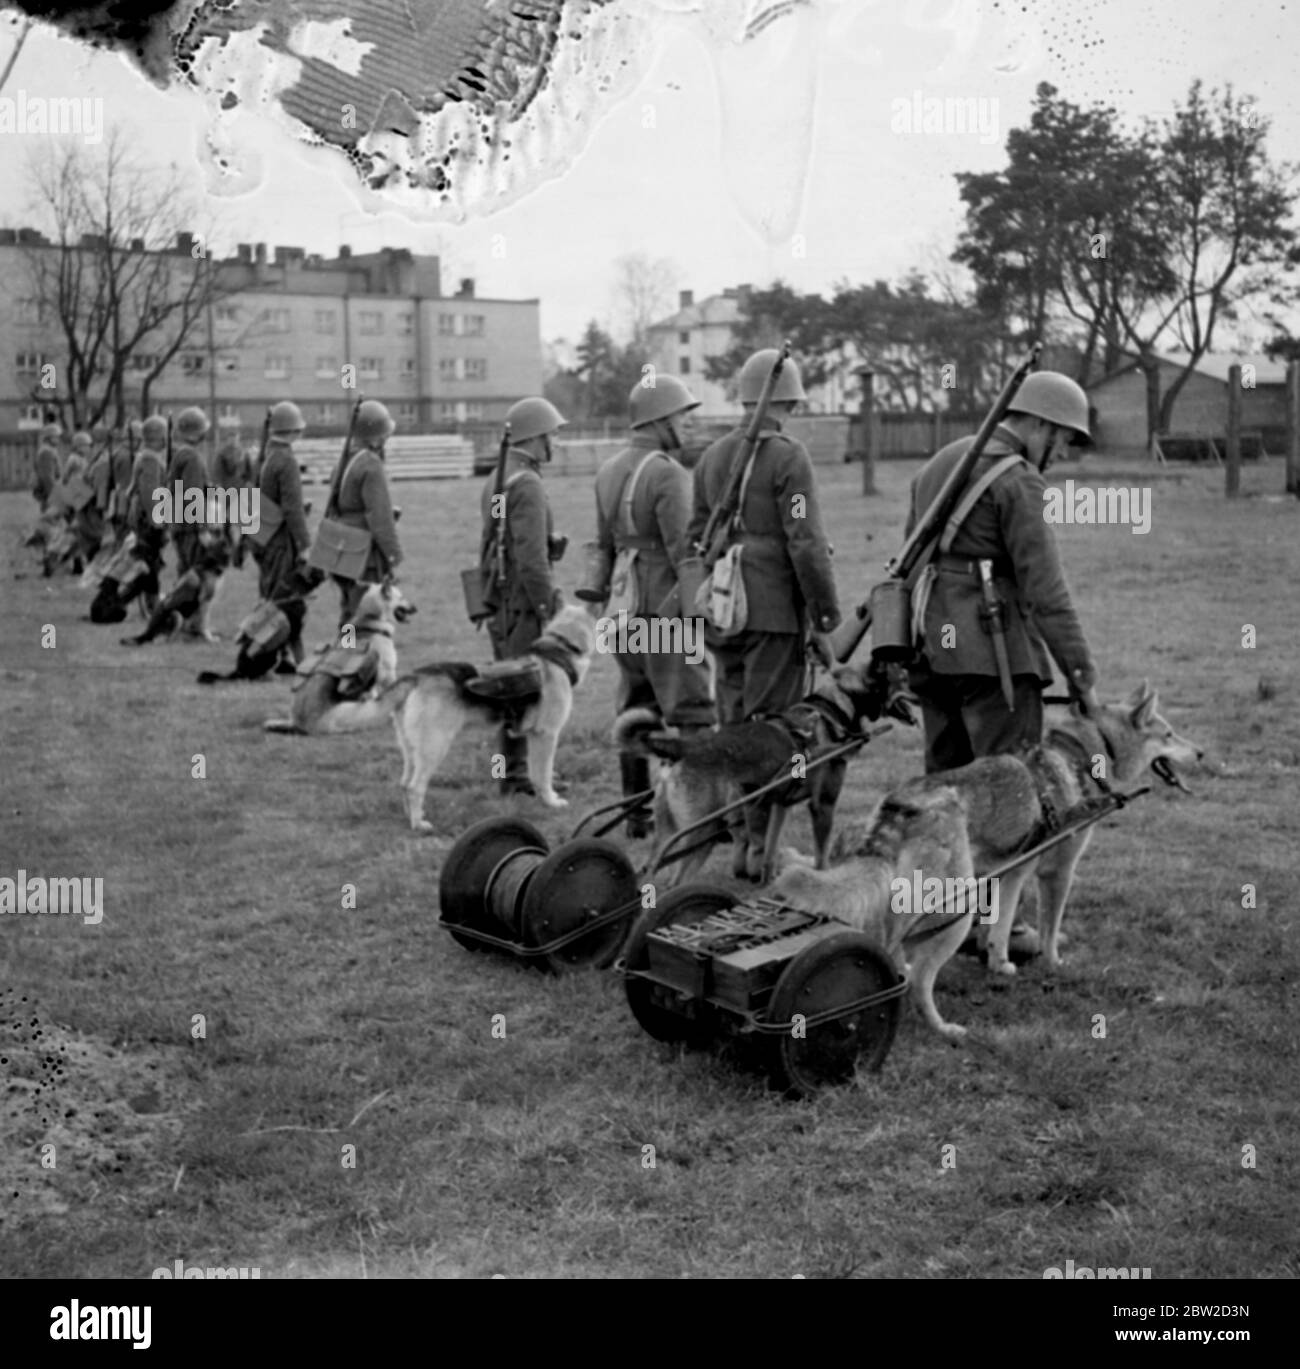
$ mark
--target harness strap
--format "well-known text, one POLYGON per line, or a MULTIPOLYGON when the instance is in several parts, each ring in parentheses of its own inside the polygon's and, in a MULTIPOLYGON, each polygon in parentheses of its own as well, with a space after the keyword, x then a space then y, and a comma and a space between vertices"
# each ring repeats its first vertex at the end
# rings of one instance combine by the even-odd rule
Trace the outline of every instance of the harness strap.
POLYGON ((573 661, 574 652, 571 645, 559 638, 548 634, 543 634, 528 648, 531 653, 562 669, 573 686, 578 686, 579 676, 573 661))

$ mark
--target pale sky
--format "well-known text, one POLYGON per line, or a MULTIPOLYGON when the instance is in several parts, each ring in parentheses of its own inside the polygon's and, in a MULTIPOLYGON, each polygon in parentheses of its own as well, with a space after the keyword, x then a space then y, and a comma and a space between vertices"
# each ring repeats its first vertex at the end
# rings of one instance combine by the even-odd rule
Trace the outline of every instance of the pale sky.
MULTIPOLYGON (((733 36, 760 1, 699 0, 619 0, 625 63, 605 63, 612 94, 601 94, 598 62, 567 82, 565 125, 550 132, 545 156, 517 157, 515 178, 541 182, 504 207, 476 202, 464 223, 418 220, 365 195, 341 154, 303 146, 278 119, 245 107, 223 130, 243 174, 238 193, 211 197, 229 232, 224 248, 240 240, 296 245, 331 255, 344 240, 360 251, 390 245, 443 252, 445 290, 462 274, 475 276, 481 296, 541 298, 543 338, 577 337, 589 317, 613 322, 612 262, 635 251, 670 259, 697 299, 743 281, 763 286, 779 275, 805 290, 828 290, 836 280, 892 279, 947 258, 962 220, 953 172, 1001 167, 1007 130, 1026 121, 1036 83, 1047 79, 1076 101, 1105 98, 1129 116, 1166 114, 1194 75, 1253 96, 1272 123, 1272 157, 1300 163, 1300 5, 1272 0, 1050 0, 996 5, 985 0, 809 0, 742 45, 733 36), (982 102, 980 128, 924 134, 900 126, 918 91, 921 98, 972 97, 982 102)), ((91 51, 37 27, 7 80, 3 96, 102 96, 105 122, 121 124, 144 159, 178 164, 202 195, 215 183, 205 152, 217 105, 190 89, 157 90, 116 54, 91 51)), ((22 158, 42 144, 42 134, 0 133, 0 222, 23 224, 22 158)), ((12 25, 0 37, 0 64, 13 48, 12 25)))

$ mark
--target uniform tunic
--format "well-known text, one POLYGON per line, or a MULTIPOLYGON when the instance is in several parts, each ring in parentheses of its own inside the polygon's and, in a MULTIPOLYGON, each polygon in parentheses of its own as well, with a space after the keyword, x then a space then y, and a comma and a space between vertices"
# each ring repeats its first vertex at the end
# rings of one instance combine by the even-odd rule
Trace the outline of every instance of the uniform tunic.
MULTIPOLYGON (((947 769, 1042 740, 1041 690, 1051 682, 1053 657, 1069 680, 1086 689, 1095 683, 1095 667, 1067 587, 1053 531, 1044 516, 1045 480, 1026 458, 984 492, 955 535, 948 554, 935 553, 935 574, 923 618, 923 658, 911 674, 913 687, 923 702, 928 771, 947 769), (1009 712, 1001 692, 993 636, 986 620, 978 560, 992 560, 995 591, 1004 606, 1004 636, 1015 693, 1015 708, 1009 712)), ((943 447, 913 480, 906 530, 909 534, 973 439, 965 437, 943 447)), ((1009 454, 1024 453, 1025 447, 1009 429, 999 427, 976 464, 971 483, 1009 454)))
POLYGON ((275 600, 289 589, 287 582, 299 557, 309 548, 310 538, 303 506, 301 479, 296 458, 290 443, 274 440, 268 443, 259 481, 259 491, 262 498, 274 502, 284 515, 284 520, 264 545, 256 549, 254 554, 259 566, 259 594, 263 599, 275 600))
POLYGON ((193 446, 183 444, 174 448, 172 462, 166 473, 165 484, 168 491, 175 495, 176 482, 181 482, 180 503, 173 505, 173 518, 172 534, 176 550, 178 575, 184 575, 197 561, 202 523, 188 523, 183 521, 186 505, 190 500, 190 491, 197 488, 206 499, 206 488, 208 484, 207 466, 201 453, 193 446))
MULTIPOLYGON (((694 604, 681 604, 677 568, 695 553, 688 535, 691 506, 691 476, 675 459, 660 451, 653 435, 636 433, 629 447, 603 464, 596 477, 597 541, 610 558, 625 547, 636 547, 634 570, 637 594, 630 613, 646 618, 695 618, 694 604), (631 535, 623 531, 621 513, 627 483, 649 455, 633 491, 630 511, 631 535)), ((684 652, 615 653, 620 672, 619 711, 638 706, 655 707, 670 725, 686 727, 710 726, 715 716, 708 662, 691 663, 684 652)))
POLYGON ((555 594, 548 544, 553 532, 553 519, 541 478, 526 458, 512 456, 506 475, 504 520, 493 519, 493 498, 496 492, 495 476, 486 481, 481 498, 482 531, 480 558, 487 556, 498 522, 504 522, 506 578, 503 609, 487 621, 496 659, 506 659, 525 654, 541 632, 543 624, 553 614, 555 594))
MULTIPOLYGON (((803 639, 809 628, 830 632, 841 620, 831 563, 831 549, 823 531, 811 461, 803 445, 781 433, 779 421, 767 418, 742 506, 742 576, 749 607, 746 631, 725 640, 706 634, 718 666, 719 720, 724 724, 784 711, 806 695, 808 681, 803 639)), ((734 458, 744 438, 744 428, 738 428, 707 447, 694 471, 694 499, 689 538, 695 545, 703 535, 711 511, 723 499, 734 458)))
POLYGON ((41 511, 45 511, 55 486, 59 482, 61 475, 61 466, 59 454, 56 447, 43 443, 38 449, 35 459, 32 492, 38 503, 41 511))
POLYGON ((369 531, 372 540, 370 552, 360 578, 354 581, 338 576, 333 577, 341 592, 341 625, 351 621, 363 595, 365 584, 380 582, 395 571, 402 558, 383 459, 377 452, 364 447, 352 455, 346 466, 337 501, 338 520, 348 526, 369 531))

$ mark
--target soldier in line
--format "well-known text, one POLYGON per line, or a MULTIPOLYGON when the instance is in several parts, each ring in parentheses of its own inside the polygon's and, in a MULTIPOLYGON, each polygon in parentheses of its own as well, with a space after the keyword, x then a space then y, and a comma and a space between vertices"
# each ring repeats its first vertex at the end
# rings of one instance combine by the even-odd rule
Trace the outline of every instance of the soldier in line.
MULTIPOLYGON (((631 556, 629 616, 692 619, 698 615, 693 602, 701 579, 699 559, 688 536, 692 494, 692 478, 681 463, 684 440, 690 436, 693 410, 700 405, 682 382, 671 376, 656 376, 654 386, 635 385, 629 403, 632 444, 602 465, 596 477, 598 580, 578 596, 606 601, 615 558, 631 556)), ((616 711, 641 706, 656 708, 666 723, 684 734, 712 728, 716 714, 707 662, 691 663, 684 651, 614 655, 621 675, 616 711)), ((623 793, 626 798, 651 788, 650 763, 644 755, 624 753, 619 756, 623 793)), ((625 820, 628 837, 639 838, 649 834, 649 817, 636 811, 625 820)))
POLYGON ((300 472, 292 444, 305 431, 305 420, 297 404, 283 400, 271 409, 267 442, 258 484, 263 519, 273 506, 284 519, 266 541, 252 551, 259 568, 259 596, 280 606, 290 621, 290 638, 281 651, 276 673, 293 673, 305 657, 301 636, 307 610, 300 589, 310 542, 303 501, 300 472))
MULTIPOLYGON (((70 561, 72 574, 80 575, 83 569, 82 548, 83 539, 81 533, 83 509, 74 509, 66 499, 64 500, 63 527, 52 559, 56 565, 70 561)), ((88 477, 93 443, 90 433, 84 430, 77 430, 71 438, 68 456, 64 465, 60 482, 64 492, 70 496, 76 480, 78 485, 88 477)))
POLYGON ((124 431, 119 434, 112 457, 112 472, 113 496, 110 517, 115 535, 120 540, 127 531, 127 511, 134 464, 134 453, 138 452, 141 446, 142 422, 133 418, 125 426, 124 431))
POLYGON ((89 563, 99 551, 103 539, 110 507, 112 473, 109 443, 101 430, 99 435, 101 444, 91 460, 85 476, 93 492, 93 497, 79 512, 75 521, 79 557, 89 563))
MULTIPOLYGON (((505 469, 504 507, 495 510, 496 474, 486 480, 481 501, 483 528, 479 562, 489 573, 494 561, 498 533, 504 540, 505 584, 493 587, 500 600, 488 624, 495 659, 506 660, 526 654, 557 607, 561 596, 554 586, 551 566, 562 554, 567 540, 554 537, 552 516, 539 468, 553 459, 552 436, 567 420, 544 398, 532 397, 519 400, 505 414, 511 434, 505 469)), ((499 742, 506 766, 501 782, 502 793, 535 794, 527 769, 527 739, 510 735, 509 727, 503 725, 499 742)))
POLYGON ((353 444, 336 493, 339 522, 368 531, 371 537, 370 553, 360 576, 357 580, 334 575, 341 596, 340 628, 353 620, 367 586, 395 574, 403 555, 398 536, 384 462, 384 444, 397 427, 385 406, 378 401, 366 400, 359 406, 353 428, 353 444))
MULTIPOLYGON (((957 527, 946 551, 937 552, 919 587, 913 613, 923 631, 920 657, 911 672, 911 685, 922 706, 927 774, 949 770, 982 758, 1039 744, 1043 734, 1042 691, 1051 684, 1054 657, 1085 712, 1097 709, 1095 667, 1064 576, 1053 530, 1044 518, 1044 471, 1074 440, 1090 441, 1087 396, 1075 382, 1058 372, 1042 371, 1027 376, 975 467, 968 489, 999 464, 1017 456, 986 488, 957 527), (994 592, 1000 604, 999 623, 993 623, 985 603, 979 562, 991 560, 994 592), (1007 679, 1001 678, 994 629, 1005 643, 1007 679)), ((967 437, 946 445, 927 462, 913 481, 907 533, 930 504, 972 439, 967 437)), ((1028 924, 1037 901, 1037 885, 1029 882, 1010 944, 1024 956, 1037 952, 1037 938, 1028 924)))
POLYGON ((209 483, 207 465, 196 444, 202 440, 210 427, 206 414, 198 407, 189 407, 181 411, 175 422, 175 438, 171 463, 166 473, 165 486, 174 497, 173 508, 175 522, 172 528, 172 537, 176 552, 178 578, 183 576, 194 564, 199 554, 202 523, 188 523, 182 520, 186 504, 191 502, 190 490, 198 489, 206 500, 206 490, 209 483), (178 481, 181 487, 180 491, 175 490, 178 481))
MULTIPOLYGON (((706 641, 715 658, 719 721, 722 725, 784 712, 807 695, 810 684, 809 650, 828 667, 833 657, 825 635, 839 623, 840 613, 831 564, 831 549, 823 530, 811 460, 804 446, 781 432, 781 423, 806 396, 796 364, 787 360, 773 391, 750 475, 740 505, 744 551, 740 567, 749 608, 745 629, 724 639, 706 627, 706 641)), ((706 448, 695 469, 693 514, 688 536, 698 546, 715 505, 721 503, 734 460, 744 438, 747 421, 706 448)), ((735 872, 756 880, 762 875, 765 814, 754 804, 733 827, 735 872)), ((751 416, 778 355, 775 349, 763 349, 746 360, 739 377, 739 395, 747 417, 751 416)))
POLYGON ((157 607, 167 528, 153 519, 156 492, 166 488, 166 456, 167 422, 162 416, 154 415, 144 420, 141 426, 140 445, 136 452, 127 492, 125 519, 127 530, 135 534, 134 558, 146 566, 146 573, 135 581, 123 597, 124 604, 137 594, 142 596, 146 612, 151 615, 157 607))
POLYGON ((48 578, 53 572, 52 544, 61 524, 59 517, 49 507, 62 473, 62 460, 59 447, 63 428, 56 422, 49 422, 42 428, 40 443, 34 460, 31 492, 37 503, 40 517, 38 523, 25 540, 24 545, 39 548, 41 552, 44 576, 48 578))

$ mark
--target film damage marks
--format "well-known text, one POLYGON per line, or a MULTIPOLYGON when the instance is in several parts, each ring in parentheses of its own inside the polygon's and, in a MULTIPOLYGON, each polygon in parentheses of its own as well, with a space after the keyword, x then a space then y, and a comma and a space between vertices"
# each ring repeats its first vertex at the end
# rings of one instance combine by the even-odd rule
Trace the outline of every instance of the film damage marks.
POLYGON ((633 655, 666 655, 683 656, 690 664, 697 665, 704 661, 703 620, 694 618, 642 617, 621 612, 616 616, 605 616, 596 621, 596 652, 604 654, 633 655))
POLYGON ((28 876, 26 869, 19 869, 16 877, 0 876, 0 915, 63 915, 82 916, 86 925, 95 925, 101 922, 103 914, 103 879, 86 877, 58 877, 48 878, 28 876))

